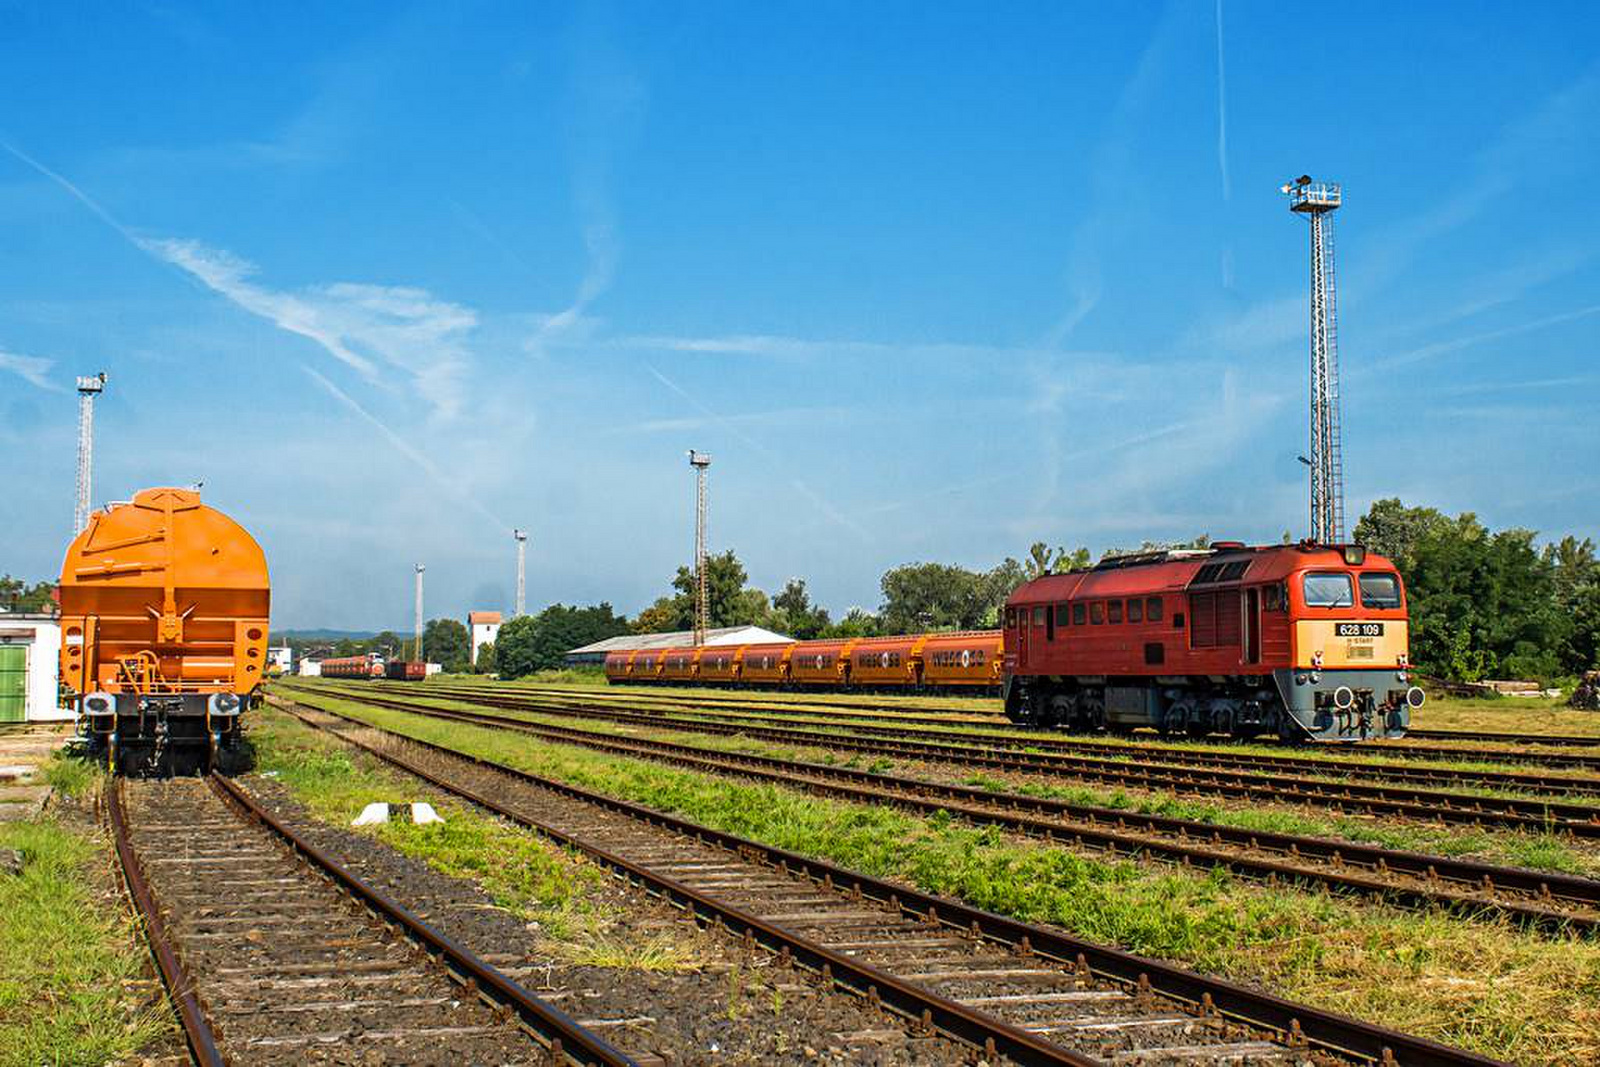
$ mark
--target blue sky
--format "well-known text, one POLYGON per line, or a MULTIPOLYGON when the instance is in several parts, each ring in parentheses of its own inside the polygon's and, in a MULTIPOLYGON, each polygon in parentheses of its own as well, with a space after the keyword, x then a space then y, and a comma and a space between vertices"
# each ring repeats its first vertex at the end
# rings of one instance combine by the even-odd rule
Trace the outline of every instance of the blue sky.
POLYGON ((710 544, 735 549, 764 589, 799 574, 833 610, 876 605, 882 570, 919 559, 987 566, 1039 539, 1096 549, 1197 533, 1268 540, 1305 530, 1307 228, 1276 190, 1302 171, 1345 183, 1337 234, 1349 514, 1382 496, 1478 513, 1489 523, 1600 537, 1594 398, 1600 385, 1600 224, 1587 203, 1600 155, 1600 16, 1591 5, 1344 4, 1326 21, 1278 4, 1211 3, 522 5, 31 5, 5 11, 1 71, 0 230, 0 442, 11 473, 0 499, 0 571, 54 575, 71 531, 77 373, 111 373, 98 413, 96 500, 121 499, 143 485, 193 483, 260 537, 273 569, 277 624, 369 628, 409 621, 412 561, 427 562, 429 616, 510 605, 514 524, 530 529, 529 604, 607 599, 630 614, 654 598, 692 547, 691 446, 712 452, 710 544))

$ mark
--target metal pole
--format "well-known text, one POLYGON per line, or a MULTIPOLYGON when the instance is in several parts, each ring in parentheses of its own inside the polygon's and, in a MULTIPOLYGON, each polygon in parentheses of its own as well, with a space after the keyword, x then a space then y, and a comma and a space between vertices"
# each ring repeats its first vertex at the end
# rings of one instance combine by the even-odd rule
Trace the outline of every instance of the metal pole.
POLYGON ((74 536, 83 531, 87 524, 90 510, 93 457, 93 409, 95 397, 103 390, 108 375, 102 372, 93 376, 78 376, 77 387, 80 400, 74 536))
POLYGON ((708 581, 706 571, 706 529, 707 507, 706 501, 707 473, 711 460, 709 454, 701 453, 691 449, 688 454, 691 467, 696 470, 697 489, 695 565, 694 645, 699 646, 704 644, 708 625, 708 581))
POLYGON ((517 556, 515 606, 513 617, 521 617, 525 612, 525 550, 527 538, 527 534, 520 530, 514 530, 514 536, 517 546, 517 556))
POLYGON ((425 663, 422 641, 423 635, 423 576, 425 569, 425 565, 418 562, 415 566, 415 606, 414 629, 414 647, 416 660, 425 663))

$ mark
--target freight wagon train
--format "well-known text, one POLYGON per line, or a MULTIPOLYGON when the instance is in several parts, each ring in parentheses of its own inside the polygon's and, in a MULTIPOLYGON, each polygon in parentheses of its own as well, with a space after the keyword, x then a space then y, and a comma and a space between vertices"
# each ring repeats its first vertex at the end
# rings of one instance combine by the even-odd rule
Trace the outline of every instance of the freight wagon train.
POLYGON ((1003 609, 1005 711, 1013 721, 1081 730, 1131 731, 1135 726, 1199 736, 1220 732, 1244 739, 1271 732, 1287 740, 1347 741, 1404 736, 1412 709, 1423 705, 1423 691, 1409 682, 1408 621, 1403 585, 1393 563, 1358 546, 1292 545, 1248 547, 1238 542, 1217 542, 1203 550, 1160 551, 1107 558, 1091 570, 1041 577, 1020 586, 1003 609))
POLYGON ((702 684, 790 688, 874 689, 897 691, 957 691, 965 693, 999 693, 1001 684, 1002 640, 998 630, 888 637, 621 651, 606 655, 605 674, 610 683, 702 684))
POLYGON ((104 756, 113 773, 151 771, 174 773, 225 764, 241 739, 241 717, 256 701, 265 670, 270 592, 267 568, 261 547, 245 530, 221 512, 202 504, 197 491, 154 487, 95 513, 66 551, 59 588, 63 641, 60 657, 60 682, 77 711, 91 751, 104 756))
POLYGON ((330 658, 321 661, 321 676, 328 677, 364 679, 421 680, 426 676, 426 664, 421 661, 385 660, 378 652, 359 656, 330 658))

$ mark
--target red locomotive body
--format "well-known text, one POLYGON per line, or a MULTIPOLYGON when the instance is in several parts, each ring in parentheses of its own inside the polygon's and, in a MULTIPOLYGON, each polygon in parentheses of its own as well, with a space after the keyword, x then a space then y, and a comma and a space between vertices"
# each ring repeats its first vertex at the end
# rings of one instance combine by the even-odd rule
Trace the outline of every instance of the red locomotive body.
POLYGON ((1004 609, 1004 691, 1007 713, 1014 721, 1125 731, 1141 725, 1198 736, 1218 731, 1244 737, 1272 731, 1287 739, 1347 740, 1402 736, 1422 691, 1408 684, 1407 617, 1400 577, 1391 563, 1356 546, 1285 545, 1250 548, 1236 542, 1219 542, 1204 550, 1177 550, 1108 558, 1091 570, 1039 578, 1015 590, 1004 609))

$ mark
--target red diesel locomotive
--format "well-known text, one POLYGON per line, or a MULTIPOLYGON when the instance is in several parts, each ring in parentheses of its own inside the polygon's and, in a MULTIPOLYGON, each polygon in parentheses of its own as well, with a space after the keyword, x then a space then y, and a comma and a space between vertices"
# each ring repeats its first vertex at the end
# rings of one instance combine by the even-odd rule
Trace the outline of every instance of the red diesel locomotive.
POLYGON ((1009 597, 1003 614, 1005 712, 1014 722, 1123 733, 1141 726, 1199 736, 1220 732, 1244 739, 1271 732, 1287 740, 1349 741, 1404 736, 1412 709, 1423 704, 1422 690, 1409 684, 1407 615, 1402 580, 1391 562, 1358 546, 1290 545, 1248 547, 1240 542, 1216 542, 1207 549, 1158 551, 1105 558, 1091 570, 1040 577, 1021 586, 1009 597))

